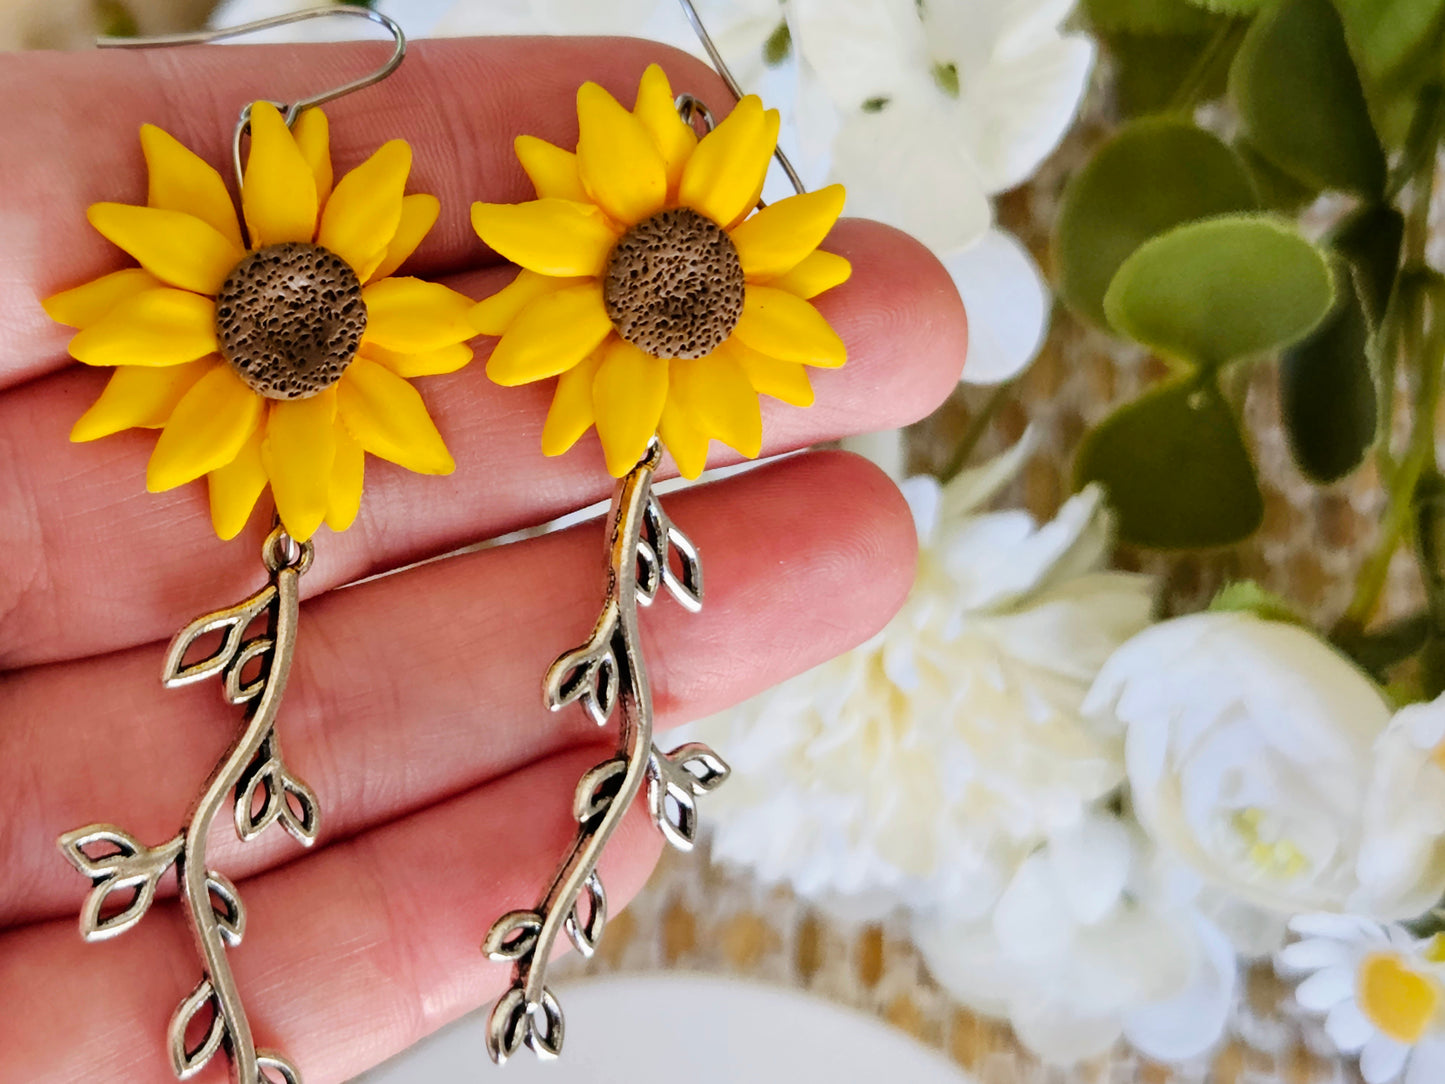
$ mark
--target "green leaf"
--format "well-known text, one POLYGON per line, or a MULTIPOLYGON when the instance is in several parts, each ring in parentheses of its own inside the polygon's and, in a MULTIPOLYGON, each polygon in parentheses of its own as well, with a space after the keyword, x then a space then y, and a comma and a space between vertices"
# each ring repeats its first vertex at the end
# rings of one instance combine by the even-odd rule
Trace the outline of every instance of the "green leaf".
MULTIPOLYGON (((1113 89, 1120 113, 1125 119, 1163 111, 1172 107, 1181 88, 1214 40, 1211 34, 1175 35, 1116 32, 1107 36, 1106 47, 1113 61, 1114 73, 1113 89)), ((1216 101, 1226 93, 1229 55, 1222 55, 1217 65, 1211 65, 1211 75, 1197 95, 1200 101, 1216 101)))
POLYGON ((1377 424, 1376 394, 1366 352, 1370 331, 1360 301, 1352 292, 1314 332, 1282 353, 1280 367, 1281 412, 1295 461, 1307 476, 1323 484, 1339 480, 1359 466, 1373 442, 1377 424))
POLYGON ((1318 197, 1319 190, 1306 185, 1277 167, 1256 149, 1247 138, 1241 136, 1235 139, 1234 148, 1247 169, 1262 206, 1268 209, 1289 213, 1297 212, 1318 197))
POLYGON ((1105 310, 1114 329, 1168 357, 1208 368, 1281 347, 1303 337, 1325 317, 1334 302, 1333 276, 1325 256, 1290 224, 1273 216, 1247 213, 1182 225, 1142 245, 1122 264, 1105 297, 1105 310))
POLYGON ((1103 484, 1118 518, 1120 538, 1136 545, 1169 549, 1210 547, 1238 542, 1257 530, 1263 518, 1263 499, 1235 417, 1222 398, 1213 377, 1175 381, 1159 387, 1115 412, 1084 438, 1075 467, 1078 487, 1097 481, 1103 484))
POLYGON ((1328 0, 1280 0, 1252 23, 1230 71, 1230 92, 1252 144, 1279 168, 1311 187, 1352 191, 1374 198, 1384 190, 1387 164, 1346 41, 1340 19, 1328 0))
POLYGON ((1372 205, 1354 212, 1339 225, 1331 240, 1332 247, 1348 261, 1355 291, 1364 307, 1364 313, 1372 329, 1380 326, 1398 275, 1404 232, 1404 216, 1392 207, 1384 205, 1372 205))
POLYGON ((1091 28, 1103 33, 1125 32, 1151 35, 1208 33, 1218 23, 1209 14, 1185 0, 1083 0, 1082 8, 1091 28))
POLYGON ((1104 297, 1119 267, 1145 241, 1184 222, 1256 207, 1253 188, 1238 157, 1216 137, 1178 118, 1154 117, 1133 122, 1104 144, 1067 185, 1056 222, 1053 243, 1060 295, 1076 312, 1106 327, 1104 297))
POLYGON ((1207 608, 1209 612, 1240 612, 1251 613, 1263 619, 1309 627, 1308 621, 1302 616, 1290 601, 1279 595, 1269 591, 1253 580, 1242 580, 1228 583, 1217 592, 1207 608))
POLYGON ((1427 83, 1442 78, 1441 56, 1445 51, 1445 0, 1333 0, 1344 25, 1345 36, 1361 76, 1377 129, 1390 147, 1400 146, 1408 129, 1417 92, 1427 83))

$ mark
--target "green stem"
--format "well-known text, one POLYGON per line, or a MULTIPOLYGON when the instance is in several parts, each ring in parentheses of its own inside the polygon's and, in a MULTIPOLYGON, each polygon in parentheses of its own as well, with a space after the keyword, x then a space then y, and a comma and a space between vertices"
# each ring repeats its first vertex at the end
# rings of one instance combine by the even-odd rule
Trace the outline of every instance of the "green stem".
POLYGON ((1174 93, 1169 104, 1169 111, 1189 112, 1201 103, 1204 93, 1214 80, 1220 66, 1231 62, 1234 54, 1248 27, 1248 20, 1233 19, 1222 23, 1215 31, 1174 93))
POLYGON ((1439 106, 1439 89, 1432 87, 1424 94, 1406 157, 1413 165, 1413 202, 1405 224, 1401 270, 1380 335, 1381 344, 1380 417, 1381 466, 1388 469, 1387 503, 1378 543, 1362 567, 1352 599, 1336 627, 1336 634, 1359 635, 1376 612, 1394 555, 1412 522, 1416 488, 1426 469, 1435 469, 1435 419, 1440 401, 1442 356, 1445 352, 1445 296, 1439 275, 1427 267, 1425 256, 1429 233, 1429 216, 1436 178, 1436 149, 1440 144, 1445 113, 1439 106), (1404 455, 1396 465, 1387 451, 1394 410, 1382 400, 1394 398, 1394 370, 1400 356, 1415 369, 1411 428, 1404 455))
POLYGON ((999 409, 1007 399, 1012 384, 1007 382, 996 386, 990 396, 970 420, 967 428, 949 461, 938 473, 939 482, 947 483, 963 470, 999 409))

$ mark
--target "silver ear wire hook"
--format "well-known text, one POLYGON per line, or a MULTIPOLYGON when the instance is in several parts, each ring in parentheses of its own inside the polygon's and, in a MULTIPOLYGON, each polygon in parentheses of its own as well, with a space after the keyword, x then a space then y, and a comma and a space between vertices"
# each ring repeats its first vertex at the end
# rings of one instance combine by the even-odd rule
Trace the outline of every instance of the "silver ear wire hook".
MULTIPOLYGON (((679 0, 684 13, 715 69, 737 101, 742 99, 745 92, 731 71, 706 28, 692 0, 679 0)), ((712 116, 703 103, 692 95, 680 95, 678 99, 678 109, 690 124, 693 115, 701 116, 709 129, 713 126, 712 116)), ((807 191, 799 175, 780 146, 775 148, 774 155, 797 193, 802 194, 807 191)))
MULTIPOLYGON (((386 62, 371 72, 339 86, 308 96, 288 105, 273 102, 282 111, 287 127, 292 126, 304 110, 327 103, 381 82, 398 68, 406 55, 407 39, 400 25, 388 16, 368 8, 351 6, 326 6, 283 14, 232 26, 193 32, 139 38, 121 37, 103 37, 96 39, 99 48, 135 49, 169 47, 211 43, 319 18, 332 17, 349 17, 362 19, 382 27, 390 34, 395 46, 386 62)), ((241 110, 233 140, 233 165, 238 187, 243 179, 241 143, 249 128, 251 103, 241 110)))

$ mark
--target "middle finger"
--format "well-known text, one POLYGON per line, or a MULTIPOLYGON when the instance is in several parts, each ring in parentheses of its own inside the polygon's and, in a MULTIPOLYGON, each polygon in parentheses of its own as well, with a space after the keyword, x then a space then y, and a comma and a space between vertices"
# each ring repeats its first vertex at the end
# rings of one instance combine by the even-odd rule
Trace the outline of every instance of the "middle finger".
MULTIPOLYGON (((290 767, 322 796, 324 838, 340 838, 496 777, 598 733, 580 709, 549 713, 540 699, 540 676, 553 657, 585 639, 600 605, 601 537, 595 522, 566 532, 443 561, 329 595, 306 605, 280 733, 290 767)), ((828 658, 870 636, 896 609, 912 581, 913 523, 895 487, 866 461, 836 452, 795 458, 668 498, 669 512, 705 555, 709 588, 704 615, 694 617, 664 600, 648 613, 642 627, 661 725, 676 723, 716 710, 828 658)), ((168 838, 240 721, 237 710, 223 703, 215 684, 167 693, 155 679, 163 649, 153 644, 103 658, 29 670, 0 690, 0 823, 49 826, 45 832, 0 834, 0 926, 73 910, 87 886, 57 855, 53 839, 64 830, 112 817, 143 841, 168 838)), ((241 849, 229 832, 212 847, 218 864, 238 878, 296 854, 287 837, 275 833, 241 849)))

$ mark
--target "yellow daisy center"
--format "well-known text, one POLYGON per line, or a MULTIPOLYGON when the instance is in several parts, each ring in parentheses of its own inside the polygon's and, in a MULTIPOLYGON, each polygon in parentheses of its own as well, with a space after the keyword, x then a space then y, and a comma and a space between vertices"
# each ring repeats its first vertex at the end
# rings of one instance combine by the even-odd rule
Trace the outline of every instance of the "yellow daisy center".
POLYGON ((1414 1044, 1420 1039, 1435 1016, 1440 1002, 1440 989, 1430 979, 1404 966, 1396 955, 1376 952, 1365 958, 1359 969, 1357 998, 1361 1011, 1383 1034, 1401 1043, 1414 1044))
POLYGON ((708 355, 730 337, 742 313, 745 289, 744 274, 736 247, 726 232, 711 219, 687 207, 658 212, 630 228, 610 251, 604 274, 604 298, 607 314, 620 336, 646 353, 659 358, 700 358, 708 355))
POLYGON ((216 330, 221 352, 239 376, 254 392, 267 398, 282 400, 310 398, 337 382, 355 356, 367 324, 367 311, 359 278, 348 262, 322 246, 297 241, 266 246, 250 254, 229 273, 216 298, 216 330))

